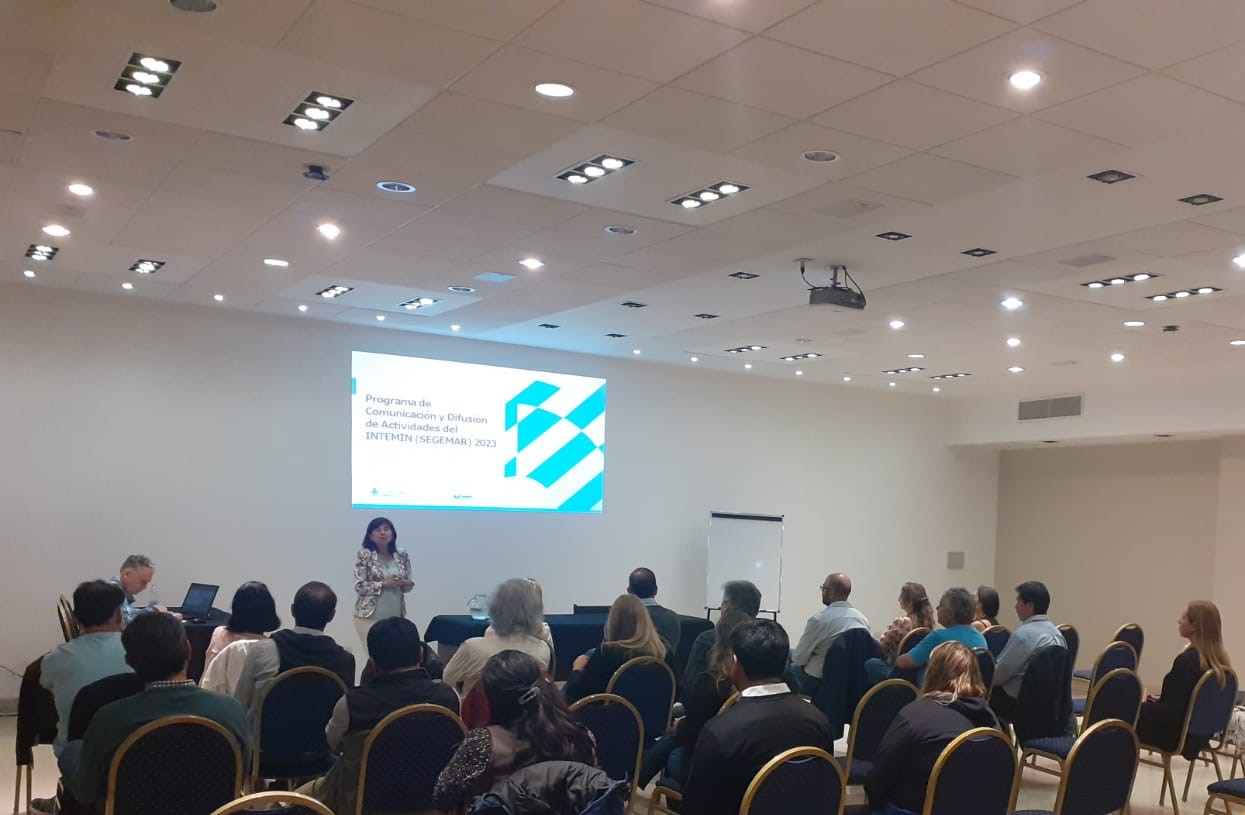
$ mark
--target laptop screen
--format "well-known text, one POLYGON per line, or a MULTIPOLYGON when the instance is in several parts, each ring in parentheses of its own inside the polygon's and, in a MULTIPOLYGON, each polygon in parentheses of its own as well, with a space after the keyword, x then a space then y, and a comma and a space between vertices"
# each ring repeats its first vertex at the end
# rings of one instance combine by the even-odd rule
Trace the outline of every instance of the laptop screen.
POLYGON ((181 607, 182 614, 206 615, 210 611, 219 587, 214 585, 191 583, 181 607))

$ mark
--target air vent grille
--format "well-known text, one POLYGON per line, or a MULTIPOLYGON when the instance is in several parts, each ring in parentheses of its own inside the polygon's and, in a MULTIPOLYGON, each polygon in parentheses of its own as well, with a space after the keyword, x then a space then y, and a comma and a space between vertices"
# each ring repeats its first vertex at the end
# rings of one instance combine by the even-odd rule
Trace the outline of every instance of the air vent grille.
POLYGON ((1018 407, 1018 420, 1024 421, 1081 416, 1083 411, 1083 395, 1065 396, 1019 402, 1018 407))

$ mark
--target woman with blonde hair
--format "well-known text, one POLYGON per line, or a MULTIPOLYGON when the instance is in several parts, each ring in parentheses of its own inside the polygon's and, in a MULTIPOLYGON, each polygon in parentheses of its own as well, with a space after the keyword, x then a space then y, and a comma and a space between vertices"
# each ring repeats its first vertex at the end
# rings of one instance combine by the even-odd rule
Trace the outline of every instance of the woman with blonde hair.
MULTIPOLYGON (((1178 633, 1190 643, 1175 659, 1171 669, 1163 680, 1160 697, 1148 696, 1141 708, 1137 724, 1137 735, 1143 746, 1172 751, 1178 746, 1180 734, 1195 686, 1208 670, 1222 686, 1231 667, 1222 639, 1222 625, 1219 611, 1213 603, 1199 600, 1190 602, 1178 622, 1178 633)), ((1193 745, 1186 745, 1186 754, 1193 745)))
POLYGON ((984 686, 975 654, 961 642, 949 641, 936 646, 927 667, 921 697, 901 710, 884 735, 873 765, 865 779, 864 785, 871 811, 888 815, 909 815, 923 810, 929 778, 941 752, 954 738, 971 729, 979 727, 998 727, 997 722, 988 705, 988 689, 984 686))
POLYGON ((898 648, 905 636, 914 629, 922 627, 932 629, 935 624, 934 613, 925 588, 922 584, 915 582, 908 582, 902 585, 898 600, 902 614, 893 619, 879 639, 884 659, 888 663, 893 664, 898 655, 898 648))
POLYGON ((574 701, 592 694, 605 692, 610 679, 620 666, 632 659, 646 656, 667 659, 667 650, 642 602, 635 595, 623 594, 618 597, 611 606, 605 626, 602 645, 575 659, 565 690, 568 700, 574 701))

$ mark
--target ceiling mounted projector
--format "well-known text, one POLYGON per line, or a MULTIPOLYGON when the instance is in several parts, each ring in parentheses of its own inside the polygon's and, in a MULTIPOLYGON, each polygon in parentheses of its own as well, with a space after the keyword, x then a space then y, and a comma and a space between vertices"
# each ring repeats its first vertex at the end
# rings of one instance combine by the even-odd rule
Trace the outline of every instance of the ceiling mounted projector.
POLYGON ((831 283, 826 286, 815 286, 807 280, 805 265, 809 258, 798 258, 801 277, 808 286, 810 307, 825 305, 862 310, 866 307, 866 296, 843 265, 831 265, 831 283))

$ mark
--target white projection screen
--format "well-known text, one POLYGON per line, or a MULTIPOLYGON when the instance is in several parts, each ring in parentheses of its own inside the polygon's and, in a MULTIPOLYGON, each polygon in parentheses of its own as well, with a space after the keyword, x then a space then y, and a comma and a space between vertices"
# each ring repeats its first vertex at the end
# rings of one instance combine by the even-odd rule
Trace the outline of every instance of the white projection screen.
POLYGON ((356 351, 352 353, 351 411, 352 505, 359 508, 436 509, 593 513, 603 512, 606 380, 591 377, 356 351))

